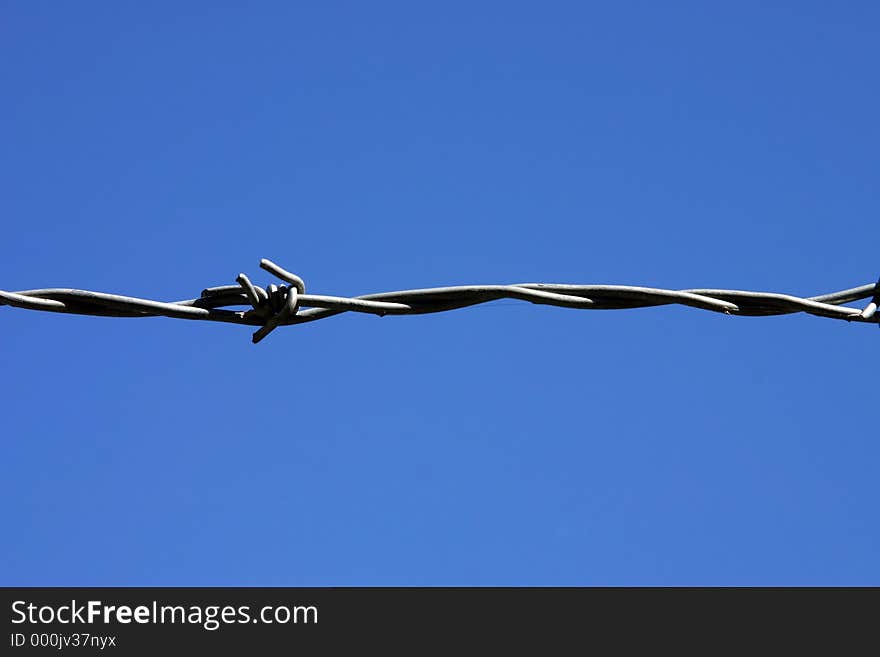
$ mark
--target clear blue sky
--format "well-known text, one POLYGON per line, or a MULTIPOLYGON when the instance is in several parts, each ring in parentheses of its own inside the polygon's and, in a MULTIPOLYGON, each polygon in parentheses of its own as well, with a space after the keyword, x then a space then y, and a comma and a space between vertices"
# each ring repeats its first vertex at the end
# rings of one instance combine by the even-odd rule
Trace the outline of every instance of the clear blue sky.
MULTIPOLYGON (((192 297, 245 271, 260 285, 273 281, 256 266, 264 256, 301 275, 313 293, 348 294, 465 283, 560 282, 772 290, 809 295, 873 282, 880 273, 878 5, 867 2, 361 3, 5 2, 0 9, 2 288, 76 287, 169 300, 192 297)), ((352 314, 281 330, 254 347, 247 327, 172 320, 77 317, 0 307, 2 430, 0 583, 10 585, 695 585, 880 584, 877 370, 880 334, 875 327, 812 317, 740 318, 679 307, 587 312, 507 302, 431 316, 384 318, 352 314)))

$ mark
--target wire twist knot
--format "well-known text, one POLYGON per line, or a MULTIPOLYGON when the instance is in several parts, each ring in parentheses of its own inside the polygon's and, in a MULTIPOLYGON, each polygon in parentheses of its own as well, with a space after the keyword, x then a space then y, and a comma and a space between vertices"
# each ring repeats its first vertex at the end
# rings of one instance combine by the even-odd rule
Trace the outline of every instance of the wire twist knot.
POLYGON ((236 280, 243 289, 254 310, 248 313, 264 321, 262 327, 252 334, 252 340, 254 344, 259 342, 280 325, 284 324, 288 319, 296 315, 299 303, 299 295, 305 295, 305 285, 303 279, 296 275, 285 270, 267 259, 263 259, 259 262, 261 268, 271 273, 290 285, 277 286, 271 283, 264 289, 254 286, 247 276, 243 273, 239 274, 236 280))

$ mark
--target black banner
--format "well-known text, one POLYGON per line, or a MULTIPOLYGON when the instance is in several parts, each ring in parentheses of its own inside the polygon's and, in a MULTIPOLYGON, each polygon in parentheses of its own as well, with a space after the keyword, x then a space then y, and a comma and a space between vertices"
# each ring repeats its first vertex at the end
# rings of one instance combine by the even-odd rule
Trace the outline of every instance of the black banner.
POLYGON ((228 651, 280 650, 322 654, 344 649, 370 650, 399 649, 421 652, 442 647, 466 652, 479 647, 490 649, 567 649, 671 647, 791 647, 799 643, 814 649, 822 642, 840 648, 874 649, 880 589, 719 589, 475 588, 2 588, 4 626, 3 655, 61 652, 65 654, 155 654, 160 651, 228 651))

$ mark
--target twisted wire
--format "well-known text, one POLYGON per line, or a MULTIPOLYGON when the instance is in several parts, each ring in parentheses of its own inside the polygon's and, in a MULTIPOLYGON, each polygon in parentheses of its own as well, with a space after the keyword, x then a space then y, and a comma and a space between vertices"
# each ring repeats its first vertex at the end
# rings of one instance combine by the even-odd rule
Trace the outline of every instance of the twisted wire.
POLYGON ((256 344, 278 327, 311 322, 347 312, 367 313, 381 316, 436 313, 504 299, 516 299, 532 303, 570 308, 600 310, 641 308, 675 304, 732 315, 763 316, 802 313, 841 320, 880 324, 880 282, 806 298, 781 293, 718 289, 673 290, 636 286, 529 283, 509 285, 473 285, 392 291, 349 297, 306 294, 304 279, 263 258, 259 266, 285 283, 257 288, 243 272, 236 278, 237 284, 204 289, 198 298, 168 302, 77 289, 49 288, 12 292, 0 291, 0 304, 41 311, 117 317, 164 317, 233 323, 260 327, 251 337, 256 344), (872 299, 863 309, 842 305, 864 299, 872 299), (250 306, 244 310, 227 310, 237 306, 250 306))

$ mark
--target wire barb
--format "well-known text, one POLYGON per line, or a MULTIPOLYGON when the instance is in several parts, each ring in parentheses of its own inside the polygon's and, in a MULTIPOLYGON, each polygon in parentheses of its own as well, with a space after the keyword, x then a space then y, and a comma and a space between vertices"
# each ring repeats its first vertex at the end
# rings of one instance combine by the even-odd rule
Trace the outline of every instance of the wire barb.
POLYGON ((872 319, 875 315, 879 304, 880 306, 880 280, 878 280, 872 300, 862 311, 860 315, 863 319, 868 320, 872 319))
POLYGON ((851 322, 880 324, 880 282, 812 297, 799 297, 781 293, 718 289, 673 290, 636 286, 529 283, 510 285, 474 285, 405 290, 346 297, 306 294, 304 279, 263 258, 259 266, 286 284, 269 284, 265 289, 254 285, 243 272, 236 277, 237 284, 206 288, 197 299, 166 302, 77 289, 51 288, 10 292, 0 291, 0 304, 33 310, 100 316, 127 317, 147 317, 160 316, 258 326, 251 339, 257 344, 278 327, 315 321, 347 312, 367 313, 380 316, 436 313, 506 299, 568 308, 601 310, 641 308, 677 304, 730 315, 763 316, 803 313, 851 322), (872 299, 863 310, 842 305, 864 299, 872 299), (243 310, 226 309, 243 306, 251 308, 243 310))

